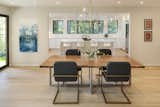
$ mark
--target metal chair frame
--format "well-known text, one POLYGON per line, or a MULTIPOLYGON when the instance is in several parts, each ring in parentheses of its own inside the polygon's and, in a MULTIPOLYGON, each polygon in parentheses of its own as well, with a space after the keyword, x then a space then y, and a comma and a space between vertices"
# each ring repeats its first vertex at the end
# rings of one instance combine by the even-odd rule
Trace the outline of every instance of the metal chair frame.
MULTIPOLYGON (((103 81, 102 76, 104 75, 101 75, 100 84, 101 90, 104 100, 106 104, 131 104, 131 102, 127 95, 126 94, 123 88, 123 83, 124 82, 120 81, 121 82, 120 89, 121 87, 121 92, 126 100, 126 102, 118 101, 108 101, 108 100, 105 95, 103 88, 103 81)), ((130 79, 130 75, 107 75, 109 76, 105 75, 107 77, 116 77, 114 78, 118 77, 116 78, 121 77, 129 77, 130 79)))
MULTIPOLYGON (((77 87, 77 99, 76 97, 77 100, 76 101, 66 102, 57 102, 56 100, 58 96, 59 92, 60 88, 59 90, 60 86, 58 81, 57 84, 57 89, 56 94, 53 101, 53 104, 79 104, 79 75, 54 75, 54 77, 69 77, 67 78, 73 77, 77 77, 78 82, 77 87)), ((64 85, 64 81, 62 81, 63 83, 64 85)))

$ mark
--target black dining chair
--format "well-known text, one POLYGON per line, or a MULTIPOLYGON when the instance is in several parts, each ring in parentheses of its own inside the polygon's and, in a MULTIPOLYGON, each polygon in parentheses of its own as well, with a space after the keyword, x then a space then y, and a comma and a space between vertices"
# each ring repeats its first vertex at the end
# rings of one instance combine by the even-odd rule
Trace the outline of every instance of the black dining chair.
POLYGON ((127 62, 109 62, 107 65, 107 71, 103 71, 102 74, 101 78, 101 82, 100 87, 101 85, 101 90, 105 103, 110 104, 131 104, 131 103, 130 99, 129 99, 124 91, 123 86, 123 82, 128 82, 131 76, 131 67, 129 63, 127 62), (107 100, 104 92, 103 89, 103 83, 102 76, 104 77, 105 81, 110 82, 120 82, 121 91, 127 101, 124 102, 120 101, 108 101, 108 98, 107 100))
MULTIPOLYGON (((66 50, 66 56, 81 56, 81 53, 79 49, 70 49, 66 50)), ((77 70, 80 71, 81 71, 81 85, 82 83, 82 68, 79 66, 77 66, 77 70)))
MULTIPOLYGON (((112 54, 112 53, 111 49, 106 49, 102 48, 104 49, 98 49, 97 57, 98 56, 108 55, 111 56, 112 54)), ((99 68, 99 72, 98 76, 100 76, 100 71, 102 71, 107 70, 106 66, 103 66, 99 68)), ((98 81, 100 82, 100 78, 98 81)))
MULTIPOLYGON (((98 49, 98 53, 97 54, 98 56, 107 55, 112 55, 112 53, 111 49, 98 49)), ((99 70, 104 70, 108 69, 104 66, 99 68, 101 69, 99 70)))
POLYGON ((69 56, 73 55, 76 56, 81 56, 81 53, 79 49, 67 49, 66 51, 66 55, 69 56))
POLYGON ((111 49, 98 49, 99 53, 98 51, 97 55, 112 55, 112 53, 111 49))
POLYGON ((78 74, 77 65, 75 62, 71 61, 58 61, 60 62, 55 62, 54 67, 54 76, 55 80, 57 83, 57 89, 56 94, 53 101, 53 104, 78 104, 79 102, 79 78, 78 74), (60 87, 59 83, 61 82, 65 83, 63 82, 75 82, 78 81, 77 88, 77 99, 76 101, 68 102, 57 102, 56 100, 58 96, 60 88, 60 87))

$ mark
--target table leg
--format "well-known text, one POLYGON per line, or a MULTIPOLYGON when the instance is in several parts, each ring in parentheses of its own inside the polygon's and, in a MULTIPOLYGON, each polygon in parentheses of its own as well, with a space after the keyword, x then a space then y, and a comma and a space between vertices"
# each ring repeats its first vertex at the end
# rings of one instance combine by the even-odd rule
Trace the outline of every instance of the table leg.
POLYGON ((49 68, 49 84, 51 87, 52 83, 52 68, 49 68))
POLYGON ((93 90, 92 87, 93 89, 92 85, 93 87, 92 80, 92 68, 90 66, 89 70, 90 80, 90 92, 92 95, 93 92, 93 90))

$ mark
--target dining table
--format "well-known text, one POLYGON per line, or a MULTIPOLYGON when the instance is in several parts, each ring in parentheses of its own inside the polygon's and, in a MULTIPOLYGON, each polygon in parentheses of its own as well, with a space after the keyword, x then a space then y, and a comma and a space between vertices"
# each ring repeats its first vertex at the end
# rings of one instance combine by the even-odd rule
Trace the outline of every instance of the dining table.
MULTIPOLYGON (((92 79, 92 69, 95 68, 99 68, 105 66, 107 66, 105 65, 109 62, 117 61, 116 62, 120 61, 119 62, 123 61, 128 62, 129 62, 131 66, 131 68, 144 68, 144 65, 140 63, 132 58, 126 55, 127 56, 106 56, 108 55, 93 57, 94 58, 90 58, 86 56, 68 56, 58 55, 54 55, 49 57, 39 66, 42 68, 49 68, 49 85, 52 85, 52 70, 54 67, 54 63, 58 61, 72 61, 76 62, 78 66, 86 68, 86 67, 89 68, 89 78, 90 76, 89 81, 90 81, 89 84, 91 94, 93 90, 92 88, 93 86, 92 79)), ((131 78, 130 76, 129 84, 131 85, 131 78)))

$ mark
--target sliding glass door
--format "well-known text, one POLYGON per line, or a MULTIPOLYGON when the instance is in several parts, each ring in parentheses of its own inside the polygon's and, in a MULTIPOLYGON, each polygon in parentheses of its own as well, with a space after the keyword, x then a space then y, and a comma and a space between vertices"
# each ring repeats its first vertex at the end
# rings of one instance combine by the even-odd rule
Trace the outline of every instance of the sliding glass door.
POLYGON ((9 46, 8 48, 9 44, 9 39, 8 41, 9 38, 8 37, 9 27, 8 29, 9 25, 8 27, 9 23, 9 17, 5 15, 1 15, 0 13, 0 69, 5 67, 8 66, 9 62, 9 46))

